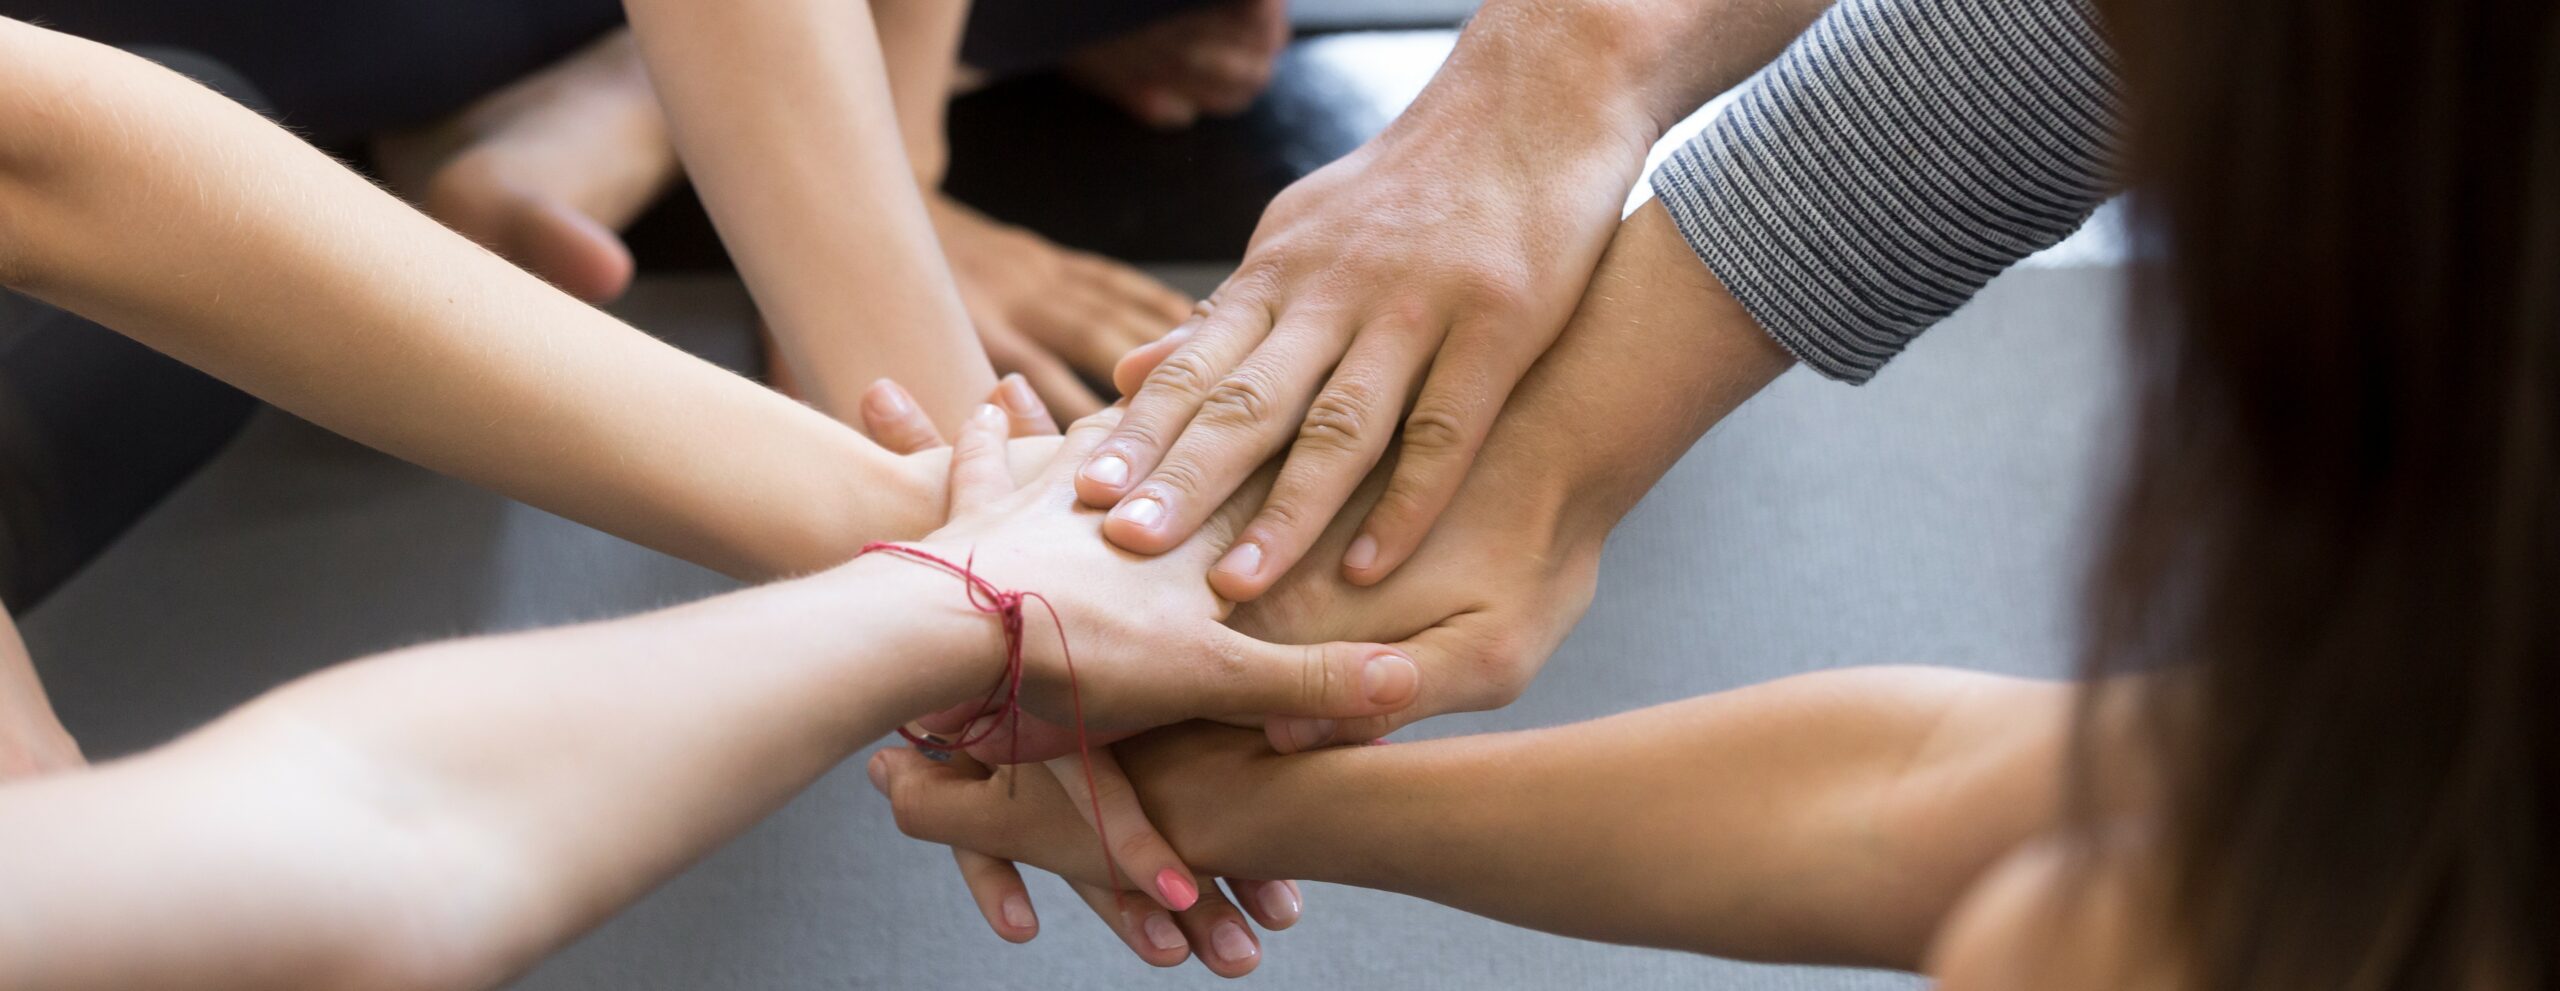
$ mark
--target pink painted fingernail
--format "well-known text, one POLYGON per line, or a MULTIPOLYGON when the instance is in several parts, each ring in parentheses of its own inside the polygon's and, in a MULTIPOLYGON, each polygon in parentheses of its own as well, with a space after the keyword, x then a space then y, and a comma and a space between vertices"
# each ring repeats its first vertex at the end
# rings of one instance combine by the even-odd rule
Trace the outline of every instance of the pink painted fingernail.
POLYGON ((1129 475, 1129 463, 1119 455, 1103 455, 1088 462, 1081 471, 1082 478, 1099 485, 1116 487, 1125 483, 1129 475))
POLYGON ((1259 897, 1265 916, 1277 922, 1292 922, 1299 918, 1302 912, 1302 905, 1293 886, 1285 882, 1276 882, 1263 885, 1259 897))
POLYGON ((1185 939, 1169 914, 1162 912, 1148 913, 1142 924, 1141 928, 1149 943, 1156 949, 1169 952, 1184 949, 1187 945, 1185 939))
POLYGON ((1418 679, 1418 672, 1412 661, 1399 654, 1379 654, 1369 660, 1363 669, 1362 682, 1364 695, 1375 705, 1398 705, 1412 697, 1418 679))
POLYGON ((1345 565, 1354 570, 1367 570, 1376 563, 1378 549, 1377 540, 1364 533, 1353 541, 1346 551, 1343 560, 1345 565))
POLYGON ((1223 571, 1240 578, 1253 578, 1262 564, 1263 553, 1258 543, 1247 541, 1236 545, 1222 557, 1215 570, 1223 571))
POLYGON ((1172 868, 1165 868, 1157 875, 1156 883, 1166 905, 1178 911, 1190 909, 1198 900, 1198 891, 1193 882, 1179 871, 1172 868))
POLYGON ((1155 529, 1165 517, 1165 505, 1155 497, 1140 497, 1123 503, 1116 508, 1111 515, 1125 523, 1149 530, 1155 529))
POLYGON ((1259 956, 1258 948, 1239 923, 1231 919, 1214 926, 1212 937, 1212 945, 1216 953, 1222 960, 1238 963, 1250 961, 1259 956))
POLYGON ((1032 929, 1036 924, 1036 918, 1026 897, 1018 893, 1005 896, 1000 903, 1000 913, 1005 923, 1010 927, 1021 930, 1032 929))

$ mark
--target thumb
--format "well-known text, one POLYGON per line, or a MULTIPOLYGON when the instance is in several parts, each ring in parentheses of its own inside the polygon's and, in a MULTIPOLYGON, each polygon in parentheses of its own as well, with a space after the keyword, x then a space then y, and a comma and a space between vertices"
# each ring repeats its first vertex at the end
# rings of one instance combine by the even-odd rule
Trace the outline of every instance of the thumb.
POLYGON ((1201 666, 1206 676, 1190 700, 1191 714, 1253 712, 1336 719, 1352 719, 1385 715, 1403 710, 1421 696, 1421 670, 1404 650, 1376 644, 1343 642, 1309 645, 1269 644, 1220 627, 1219 636, 1225 641, 1215 653, 1226 663, 1201 666))
POLYGON ((1497 708, 1517 698, 1520 690, 1504 679, 1489 677, 1454 677, 1454 672, 1499 672, 1507 668, 1492 661, 1506 655, 1500 639, 1460 623, 1443 622, 1390 649, 1404 652, 1420 669, 1434 674, 1412 704, 1382 714, 1340 719, 1300 713, 1276 714, 1264 721, 1265 734, 1276 752, 1288 754, 1339 744, 1370 742, 1421 719, 1456 711, 1475 711, 1497 708))

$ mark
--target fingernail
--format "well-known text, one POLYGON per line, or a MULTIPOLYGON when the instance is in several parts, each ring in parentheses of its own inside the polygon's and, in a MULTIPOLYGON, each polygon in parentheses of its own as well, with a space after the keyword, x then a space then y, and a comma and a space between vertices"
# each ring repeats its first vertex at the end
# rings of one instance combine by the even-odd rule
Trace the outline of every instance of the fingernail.
POLYGON ((1165 516, 1165 506, 1154 497, 1140 497, 1120 504, 1111 515, 1124 522, 1145 529, 1154 530, 1165 516))
POLYGON ((1154 912, 1147 915, 1142 924, 1141 928, 1151 946, 1161 951, 1173 951, 1183 949, 1187 945, 1181 933, 1168 913, 1154 912))
POLYGON ((875 789, 885 796, 888 792, 888 780, 885 754, 875 754, 873 758, 866 763, 867 776, 875 789))
POLYGON ((1294 751, 1302 752, 1322 745, 1331 738, 1337 727, 1335 720, 1323 719, 1299 718, 1290 720, 1285 729, 1294 751))
POLYGON ((1007 376, 1000 385, 999 394, 1003 403, 1013 414, 1023 417, 1036 417, 1042 412, 1043 408, 1037 396, 1024 377, 1016 373, 1007 376))
POLYGON ((1036 919, 1030 905, 1024 896, 1018 893, 1006 895, 1000 903, 1000 914, 1007 925, 1016 929, 1029 929, 1035 927, 1036 919))
POLYGON ((1343 560, 1346 566, 1355 570, 1367 570, 1375 564, 1378 550, 1376 539, 1364 533, 1353 541, 1346 551, 1343 560))
POLYGON ((1215 952, 1223 960, 1231 962, 1243 962, 1251 960, 1258 956, 1258 948, 1245 932, 1240 924, 1233 920, 1227 920, 1213 928, 1212 943, 1215 952))
POLYGON ((1157 875, 1156 883, 1166 905, 1178 911, 1190 909, 1198 900, 1198 890, 1191 880, 1175 869, 1166 868, 1157 875))
POLYGON ((1257 573, 1263 558, 1262 550, 1256 542, 1247 541, 1236 545, 1222 557, 1215 570, 1223 571, 1240 578, 1252 578, 1257 573))
POLYGON ((1088 462, 1080 473, 1087 480, 1100 485, 1116 487, 1126 482, 1129 474, 1129 463, 1119 455, 1103 455, 1088 462))
POLYGON ((1412 696, 1419 675, 1413 663, 1399 654, 1382 654, 1372 658, 1365 666, 1362 675, 1363 692, 1371 702, 1381 705, 1401 704, 1412 696))
POLYGON ((868 392, 871 401, 883 412, 894 415, 903 415, 912 411, 913 405, 902 388, 897 387, 893 381, 885 377, 874 382, 868 392))
POLYGON ((1198 327, 1198 319, 1186 319, 1187 320, 1174 328, 1161 339, 1164 344, 1178 344, 1190 338, 1198 327))
POLYGON ((973 412, 973 417, 985 425, 1001 427, 1007 422, 1006 412, 993 404, 981 404, 973 412))
POLYGON ((1285 882, 1277 882, 1263 885, 1259 897, 1265 916, 1276 921, 1287 922, 1294 921, 1301 915, 1302 905, 1294 888, 1285 882))

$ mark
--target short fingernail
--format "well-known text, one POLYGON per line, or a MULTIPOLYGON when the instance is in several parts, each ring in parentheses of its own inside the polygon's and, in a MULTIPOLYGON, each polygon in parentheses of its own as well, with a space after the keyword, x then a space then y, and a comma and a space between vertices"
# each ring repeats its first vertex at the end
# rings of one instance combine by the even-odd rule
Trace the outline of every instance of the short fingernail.
POLYGON ((1037 396, 1024 377, 1016 373, 1006 377, 1000 385, 999 394, 1001 400, 1012 414, 1022 417, 1036 417, 1044 411, 1037 396))
POLYGON ((1165 518, 1165 505, 1153 497, 1140 497, 1120 504, 1111 515, 1124 522, 1145 529, 1154 529, 1165 518))
POLYGON ((1212 945, 1216 954, 1223 960, 1230 962, 1247 962, 1258 956, 1258 948, 1240 924, 1233 920, 1227 920, 1214 927, 1212 935, 1212 945))
POLYGON ((877 791, 884 795, 888 794, 888 775, 886 765, 886 754, 877 754, 865 764, 868 778, 877 791))
POLYGON ((903 389, 896 386, 892 380, 883 378, 874 382, 867 393, 872 403, 882 412, 894 415, 903 415, 912 411, 913 406, 903 389))
POLYGON ((1302 752, 1322 745, 1331 738, 1337 727, 1335 720, 1302 718, 1290 720, 1286 728, 1293 750, 1302 752))
POLYGON ((1142 923, 1141 928, 1149 943, 1156 949, 1169 952, 1183 949, 1187 945, 1180 931, 1169 914, 1161 912, 1153 912, 1148 914, 1142 923))
POLYGON ((993 404, 981 404, 974 410, 972 415, 977 421, 984 425, 999 427, 1003 426, 1007 420, 1006 412, 993 404))
POLYGON ((1000 914, 1007 925, 1016 929, 1031 929, 1036 925, 1036 919, 1027 898, 1020 893, 1005 895, 1000 904, 1000 914))
POLYGON ((1346 550, 1343 560, 1346 566, 1355 570, 1367 570, 1375 564, 1378 550, 1377 541, 1371 536, 1364 534, 1354 540, 1346 550))
POLYGON ((1283 881, 1263 885, 1259 897, 1265 916, 1277 921, 1286 922, 1294 921, 1301 915, 1302 905, 1293 886, 1283 881))
POLYGON ((1258 543, 1247 541, 1236 545, 1225 554, 1215 569, 1242 578, 1252 578, 1257 574, 1263 559, 1263 553, 1258 543))
POLYGON ((1125 483, 1129 474, 1129 464, 1125 459, 1117 455, 1106 454, 1089 461, 1082 470, 1082 477, 1096 484, 1115 487, 1125 483))
POLYGON ((1403 656, 1394 654, 1381 654, 1369 660, 1362 673, 1363 692, 1372 703, 1382 705, 1399 704, 1411 698, 1418 679, 1418 673, 1413 663, 1403 656))
POLYGON ((1186 340, 1193 335, 1198 326, 1198 320, 1188 318, 1183 322, 1174 328, 1161 339, 1163 343, 1172 344, 1178 344, 1186 340))
POLYGON ((1198 891, 1193 882, 1179 871, 1167 867, 1157 875, 1156 884, 1165 904, 1176 910, 1188 910, 1198 901, 1198 891))

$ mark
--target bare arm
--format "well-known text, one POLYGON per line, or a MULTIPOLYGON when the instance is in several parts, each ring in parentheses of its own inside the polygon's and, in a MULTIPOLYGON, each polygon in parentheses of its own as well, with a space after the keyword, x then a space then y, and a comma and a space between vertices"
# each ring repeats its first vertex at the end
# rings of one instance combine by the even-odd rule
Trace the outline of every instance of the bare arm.
POLYGON ((871 382, 887 376, 907 386, 946 432, 995 384, 925 213, 906 151, 869 5, 858 0, 627 0, 632 25, 670 118, 679 154, 795 372, 818 408, 848 423, 859 422, 858 397, 871 382))
POLYGON ((106 324, 324 426, 392 453, 683 557, 749 576, 804 572, 840 561, 866 539, 922 534, 940 507, 938 478, 894 458, 828 418, 676 350, 558 292, 415 212, 253 113, 140 58, 14 22, 0 27, 0 281, 106 324))
MULTIPOLYGON (((628 620, 412 649, 332 669, 283 688, 166 749, 99 768, 0 786, 0 988, 492 987, 734 834, 868 741, 910 717, 982 698, 1007 672, 1000 630, 953 575, 876 555, 821 573, 628 620)), ((987 580, 1044 593, 1079 655, 1070 669, 1055 635, 1026 638, 1020 687, 1026 707, 1055 719, 1078 710, 1099 729, 1143 727, 1217 712, 1278 708, 1310 714, 1372 714, 1411 702, 1412 666, 1376 644, 1288 646, 1252 642, 1217 624, 1220 603, 1192 577, 1218 549, 1212 540, 1136 565, 1092 538, 1093 514, 1073 511, 1066 459, 1018 489, 1004 458, 1005 416, 989 406, 971 418, 952 457, 952 520, 925 545, 953 560, 968 556, 987 580), (1405 674, 1394 697, 1355 691, 1382 662, 1405 674)), ((1103 423, 1067 440, 1088 449, 1103 423)))
MULTIPOLYGON (((1156 822, 1193 863, 1212 873, 1327 880, 1408 893, 1509 922, 1561 934, 1754 959, 1917 968, 1934 932, 1983 870, 2054 820, 2070 688, 1942 669, 1869 668, 1811 674, 1555 729, 1274 756, 1252 732, 1202 725, 1167 730, 1116 747, 1156 822)), ((1094 879, 1090 835, 1047 778, 1023 776, 1016 801, 974 768, 937 765, 905 750, 874 757, 907 832, 1094 879)))

